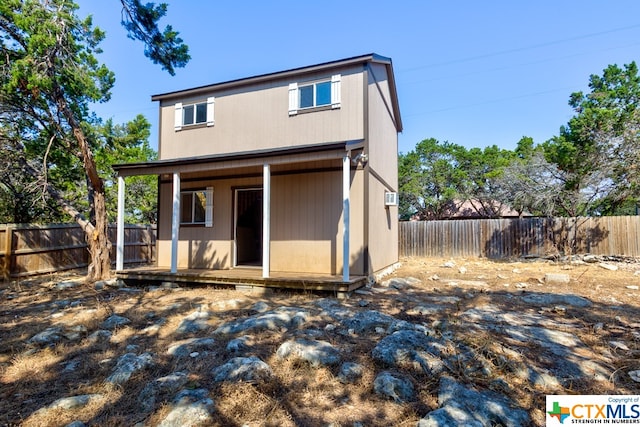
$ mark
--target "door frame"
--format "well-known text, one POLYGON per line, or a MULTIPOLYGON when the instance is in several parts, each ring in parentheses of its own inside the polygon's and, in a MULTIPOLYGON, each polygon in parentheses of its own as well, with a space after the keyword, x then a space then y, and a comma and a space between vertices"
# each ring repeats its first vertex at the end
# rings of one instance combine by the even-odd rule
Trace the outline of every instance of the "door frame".
MULTIPOLYGON (((262 256, 262 251, 260 251, 260 264, 238 264, 238 243, 237 239, 238 219, 238 196, 239 192, 249 192, 247 191, 260 192, 263 198, 264 196, 264 190, 262 186, 250 186, 246 187, 236 187, 232 189, 233 193, 233 228, 232 232, 233 238, 233 268, 262 268, 263 263, 262 256)), ((260 216, 263 217, 262 204, 260 207, 260 216)), ((261 242, 263 239, 262 233, 259 233, 261 242)))

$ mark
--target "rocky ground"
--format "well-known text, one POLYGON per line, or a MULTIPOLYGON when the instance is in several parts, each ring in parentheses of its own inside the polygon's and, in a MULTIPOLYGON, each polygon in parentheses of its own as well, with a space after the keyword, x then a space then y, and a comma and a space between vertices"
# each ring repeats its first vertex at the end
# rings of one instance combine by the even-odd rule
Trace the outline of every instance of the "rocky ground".
POLYGON ((239 291, 227 288, 119 287, 113 282, 88 285, 72 274, 0 283, 0 425, 49 426, 117 425, 162 426, 228 425, 233 426, 451 426, 545 426, 545 394, 640 394, 640 304, 640 265, 631 260, 587 257, 558 261, 494 262, 483 260, 405 259, 395 273, 342 299, 329 295, 285 292, 239 291))

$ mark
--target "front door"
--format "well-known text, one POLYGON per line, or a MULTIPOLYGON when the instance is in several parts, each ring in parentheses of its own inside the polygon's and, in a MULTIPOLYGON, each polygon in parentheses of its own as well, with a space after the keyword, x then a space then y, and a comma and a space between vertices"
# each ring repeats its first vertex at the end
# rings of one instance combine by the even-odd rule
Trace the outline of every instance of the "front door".
POLYGON ((235 261, 236 266, 262 266, 262 241, 263 213, 263 192, 261 188, 250 188, 248 189, 236 189, 235 198, 235 227, 234 234, 236 253, 235 261))

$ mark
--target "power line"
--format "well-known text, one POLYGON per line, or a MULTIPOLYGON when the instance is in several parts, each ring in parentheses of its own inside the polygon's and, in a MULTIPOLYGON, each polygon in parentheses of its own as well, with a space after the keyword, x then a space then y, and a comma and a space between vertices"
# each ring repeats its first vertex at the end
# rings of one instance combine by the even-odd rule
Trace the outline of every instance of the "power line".
POLYGON ((463 58, 437 63, 430 64, 398 70, 399 73, 413 71, 428 68, 434 68, 449 65, 467 62, 498 56, 519 52, 555 45, 577 40, 601 36, 607 34, 640 28, 640 24, 627 26, 599 32, 581 35, 553 41, 527 46, 489 53, 463 58))
POLYGON ((463 77, 467 77, 479 74, 507 70, 513 68, 521 67, 562 60, 586 55, 590 55, 599 52, 605 52, 640 45, 640 41, 622 46, 613 47, 597 50, 586 51, 557 57, 543 59, 510 65, 504 65, 504 66, 458 74, 447 74, 442 76, 423 79, 403 83, 403 86, 406 86, 425 83, 442 80, 455 79, 463 77))
POLYGON ((459 105, 438 109, 427 111, 404 115, 404 117, 411 117, 429 114, 444 112, 459 109, 463 109, 498 103, 537 96, 564 91, 576 90, 577 86, 567 87, 525 94, 517 95, 509 97, 489 100, 465 105, 459 105))

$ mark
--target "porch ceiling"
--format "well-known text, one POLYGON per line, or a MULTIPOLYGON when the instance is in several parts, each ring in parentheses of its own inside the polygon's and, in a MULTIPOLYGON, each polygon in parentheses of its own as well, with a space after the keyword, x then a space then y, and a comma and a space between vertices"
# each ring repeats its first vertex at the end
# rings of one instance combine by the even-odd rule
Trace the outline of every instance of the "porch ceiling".
MULTIPOLYGON (((181 173, 181 180, 185 181, 201 179, 222 179, 240 177, 246 178, 249 177, 263 177, 263 169, 262 165, 254 165, 252 166, 229 168, 218 168, 214 167, 210 169, 193 172, 185 172, 181 173)), ((333 170, 341 170, 341 159, 337 159, 319 160, 301 160, 296 163, 287 163, 272 165, 271 170, 272 175, 281 175, 303 171, 307 172, 333 170)), ((162 182, 169 182, 172 178, 170 174, 160 174, 162 182)))
POLYGON ((223 154, 199 157, 153 161, 151 162, 113 165, 118 175, 122 177, 140 175, 158 175, 179 173, 184 174, 196 174, 206 172, 208 177, 213 173, 218 173, 222 176, 230 172, 229 170, 250 172, 260 170, 264 164, 270 164, 274 170, 284 170, 291 165, 314 162, 329 162, 343 158, 347 150, 361 146, 361 141, 349 141, 308 146, 292 147, 284 149, 266 150, 238 153, 223 154))

